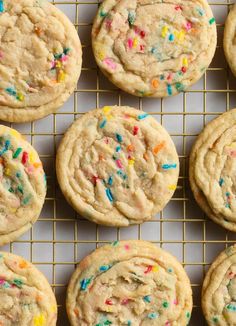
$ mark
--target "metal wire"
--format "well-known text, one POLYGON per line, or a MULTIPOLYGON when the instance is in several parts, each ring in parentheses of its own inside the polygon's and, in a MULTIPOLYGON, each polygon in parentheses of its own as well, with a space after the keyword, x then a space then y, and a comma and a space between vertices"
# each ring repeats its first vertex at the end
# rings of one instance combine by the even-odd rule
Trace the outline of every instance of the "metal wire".
MULTIPOLYGON (((85 94, 89 97, 95 94, 96 107, 102 106, 104 101, 102 96, 106 95, 106 104, 108 105, 116 99, 116 105, 129 105, 130 97, 126 98, 123 93, 107 82, 106 87, 102 87, 102 75, 95 66, 83 64, 82 74, 91 73, 96 73, 96 84, 90 83, 91 87, 78 86, 72 97, 74 104, 66 111, 61 110, 52 115, 52 127, 50 132, 38 129, 37 122, 32 122, 29 130, 23 132, 37 149, 36 140, 38 136, 46 140, 52 136, 52 143, 51 152, 46 154, 43 150, 38 150, 43 162, 50 162, 47 170, 48 190, 45 206, 49 207, 30 231, 28 236, 19 239, 5 249, 18 254, 21 244, 29 249, 29 260, 44 271, 49 270, 47 274, 58 300, 59 314, 58 325, 69 325, 65 312, 65 293, 68 280, 79 259, 92 249, 114 240, 133 238, 149 240, 173 252, 177 246, 181 247, 180 254, 180 259, 187 272, 193 276, 192 283, 194 295, 194 302, 193 317, 189 325, 197 326, 205 325, 204 319, 200 317, 200 294, 202 279, 214 255, 220 251, 219 246, 223 248, 235 242, 235 235, 216 226, 205 217, 194 202, 188 184, 188 166, 189 140, 191 144, 198 133, 189 131, 189 118, 202 118, 202 128, 208 120, 231 108, 231 103, 236 91, 231 85, 229 67, 221 67, 214 65, 207 70, 203 78, 203 87, 188 90, 177 97, 182 98, 182 104, 169 112, 169 99, 151 100, 147 103, 145 99, 140 98, 135 106, 145 111, 149 112, 163 124, 165 118, 174 116, 179 117, 182 122, 182 132, 170 132, 173 139, 181 145, 182 149, 180 153, 181 171, 177 191, 167 207, 156 219, 145 224, 125 229, 110 229, 101 227, 85 221, 66 205, 61 194, 58 189, 55 172, 55 155, 58 141, 65 129, 61 130, 58 125, 60 117, 71 118, 71 122, 78 116, 84 113, 83 108, 83 102, 79 97, 85 94), (208 110, 209 102, 208 96, 219 94, 226 99, 225 105, 220 111, 212 109, 208 110), (207 87, 213 79, 210 75, 212 73, 218 74, 226 73, 226 85, 221 89, 207 87), (195 93, 202 99, 202 103, 196 113, 188 102, 195 93), (50 234, 50 239, 43 233, 39 236, 35 234, 39 223, 46 223, 50 234), (67 227, 73 229, 69 238, 59 239, 59 234, 67 227), (63 281, 58 281, 58 268, 70 267, 70 271, 66 271, 63 281), (61 249, 68 245, 68 257, 58 258, 61 249), (50 259, 41 259, 49 248, 52 248, 52 254, 50 259), (178 230, 182 227, 178 240, 172 229, 178 230), (90 238, 90 232, 94 232, 94 239, 90 238), (174 210, 167 209, 174 204, 174 210), (38 251, 37 246, 45 246, 38 251), (64 208, 60 207, 63 201, 64 208), (62 210, 67 210, 66 215, 62 210), (177 210, 182 212, 177 214, 177 210), (192 267, 195 271, 191 272, 192 267)), ((99 5, 96 1, 50 1, 60 9, 66 12, 71 11, 74 16, 74 24, 80 35, 83 36, 83 28, 91 29, 92 21, 81 21, 80 14, 81 8, 85 6, 88 13, 99 5)), ((219 2, 210 2, 213 9, 217 9, 218 13, 225 11, 224 19, 231 4, 228 0, 219 2)), ((84 52, 92 52, 89 41, 83 44, 84 52)), ((217 24, 218 32, 223 30, 223 22, 217 24)), ((222 46, 220 41, 216 51, 222 51, 222 46)), ((19 125, 10 125, 19 130, 19 125)))

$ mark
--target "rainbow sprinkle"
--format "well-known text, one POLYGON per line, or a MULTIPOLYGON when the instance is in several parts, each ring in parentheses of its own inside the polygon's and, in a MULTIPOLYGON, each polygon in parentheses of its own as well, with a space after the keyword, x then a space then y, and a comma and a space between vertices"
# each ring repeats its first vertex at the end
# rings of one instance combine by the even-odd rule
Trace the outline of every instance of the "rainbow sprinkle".
POLYGON ((221 178, 220 177, 219 184, 221 188, 224 183, 224 179, 222 178, 221 178))
POLYGON ((99 271, 104 272, 108 270, 113 266, 110 265, 104 265, 100 267, 99 270, 99 271))
POLYGON ((148 115, 147 113, 143 113, 145 114, 138 115, 137 119, 139 120, 143 120, 144 119, 149 116, 148 115))
POLYGON ((214 17, 213 17, 209 20, 209 24, 212 25, 214 22, 215 24, 215 20, 216 21, 214 17))
POLYGON ((143 300, 148 303, 152 302, 151 301, 151 297, 148 295, 147 295, 143 297, 143 300))
POLYGON ((116 138, 119 143, 121 143, 123 140, 122 136, 120 134, 116 134, 116 138))
POLYGON ((170 97, 172 94, 172 87, 169 83, 167 86, 167 92, 170 97))
POLYGON ((80 289, 81 291, 85 291, 90 283, 91 283, 92 278, 86 279, 87 278, 83 279, 80 283, 80 289))
POLYGON ((162 168, 165 170, 171 169, 175 169, 177 166, 177 164, 166 164, 162 165, 162 168))
POLYGON ((4 5, 3 0, 0 0, 0 13, 4 12, 4 5))
POLYGON ((22 148, 17 148, 14 154, 13 155, 13 159, 17 158, 20 154, 22 152, 22 148))
POLYGON ((111 187, 113 183, 113 177, 111 175, 108 180, 108 183, 111 187))
POLYGON ((106 190, 106 194, 110 202, 113 202, 114 199, 111 191, 108 187, 106 190))

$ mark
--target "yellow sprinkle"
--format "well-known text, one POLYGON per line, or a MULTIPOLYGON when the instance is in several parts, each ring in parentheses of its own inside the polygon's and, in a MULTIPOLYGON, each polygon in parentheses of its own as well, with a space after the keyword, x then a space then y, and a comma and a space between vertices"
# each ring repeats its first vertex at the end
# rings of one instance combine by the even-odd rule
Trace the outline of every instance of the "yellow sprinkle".
POLYGON ((6 168, 4 172, 5 172, 5 175, 10 176, 11 174, 11 170, 8 168, 6 168))
POLYGON ((130 159, 129 158, 128 163, 130 166, 134 165, 135 161, 135 159, 130 159))
POLYGON ((176 38, 177 37, 179 41, 183 41, 185 37, 186 32, 183 30, 179 31, 181 32, 177 32, 176 38))
POLYGON ((13 129, 11 129, 10 134, 14 137, 18 139, 21 139, 22 137, 20 133, 13 129))
POLYGON ((177 186, 175 185, 169 185, 168 188, 170 190, 176 190, 177 186))
POLYGON ((138 44, 138 39, 135 37, 133 40, 133 47, 136 48, 138 44))
POLYGON ((17 93, 17 99, 20 101, 24 101, 25 96, 21 93, 17 93))
POLYGON ((62 67, 62 63, 59 61, 57 61, 55 66, 57 67, 55 68, 61 68, 62 67))
POLYGON ((46 321, 44 316, 45 315, 41 314, 34 317, 34 326, 44 326, 46 321))
POLYGON ((53 313, 57 312, 57 308, 56 305, 52 305, 51 308, 51 312, 53 312, 53 313))
POLYGON ((158 266, 153 266, 152 270, 153 272, 157 272, 158 270, 158 266))
POLYGON ((184 60, 182 61, 184 66, 188 67, 188 59, 186 57, 182 59, 184 60))
POLYGON ((162 29, 162 37, 165 38, 167 34, 169 29, 168 26, 164 26, 162 29))
POLYGON ((65 75, 64 71, 60 70, 58 74, 58 82, 63 82, 65 80, 66 74, 65 75))
POLYGON ((32 165, 37 159, 37 158, 34 152, 33 151, 29 153, 29 161, 32 165))
POLYGON ((104 106, 103 109, 104 114, 108 114, 110 112, 111 108, 110 106, 104 106))
POLYGON ((9 208, 9 211, 12 213, 14 213, 18 210, 15 208, 9 208))

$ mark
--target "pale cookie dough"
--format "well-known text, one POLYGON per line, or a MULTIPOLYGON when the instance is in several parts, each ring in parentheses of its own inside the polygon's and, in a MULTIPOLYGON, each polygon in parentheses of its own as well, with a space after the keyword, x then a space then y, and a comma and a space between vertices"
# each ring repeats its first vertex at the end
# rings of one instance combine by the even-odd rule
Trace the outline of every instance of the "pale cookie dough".
POLYGON ((72 326, 103 326, 107 325, 122 326, 185 326, 189 323, 192 307, 192 293, 190 283, 185 271, 181 265, 172 255, 148 242, 135 240, 133 241, 117 241, 110 245, 107 245, 96 250, 80 262, 70 281, 67 292, 67 312, 72 326))
POLYGON ((199 136, 192 149, 190 157, 190 167, 189 171, 191 187, 197 202, 204 211, 212 220, 229 230, 236 232, 236 157, 236 108, 221 115, 207 125, 203 131, 199 136))
POLYGON ((0 246, 14 240, 28 230, 37 219, 41 211, 44 201, 46 193, 46 180, 42 165, 42 164, 37 153, 29 143, 15 130, 2 125, 0 125, 0 246))
POLYGON ((225 55, 229 65, 234 75, 236 76, 236 5, 234 5, 231 10, 227 18, 225 25, 224 36, 224 40, 223 42, 225 55))
POLYGON ((210 268, 204 280, 202 291, 202 306, 205 317, 207 321, 208 325, 215 326, 232 326, 236 325, 236 245, 228 248, 219 255, 213 263, 210 268))
POLYGON ((176 187, 179 171, 179 162, 175 147, 168 133, 157 121, 146 113, 129 107, 121 107, 117 106, 111 107, 107 106, 102 109, 97 109, 86 114, 73 123, 66 133, 58 149, 56 165, 58 180, 62 190, 67 200, 81 215, 97 223, 112 226, 127 226, 131 224, 138 224, 150 219, 158 212, 162 210, 172 196, 176 187))
POLYGON ((5 0, 0 2, 0 119, 13 122, 23 122, 30 121, 41 118, 57 110, 69 97, 74 90, 81 71, 82 54, 80 41, 74 26, 64 14, 54 6, 47 1, 43 0, 5 0))
POLYGON ((5 326, 55 326, 57 318, 57 310, 56 299, 48 282, 42 273, 29 262, 18 256, 5 252, 0 252, 0 325, 5 326))
POLYGON ((95 57, 98 65, 111 82, 128 93, 139 96, 163 97, 174 95, 183 91, 199 80, 211 62, 215 52, 217 39, 215 19, 207 0, 187 0, 183 1, 169 0, 104 0, 100 7, 94 22, 92 33, 92 42, 95 57))

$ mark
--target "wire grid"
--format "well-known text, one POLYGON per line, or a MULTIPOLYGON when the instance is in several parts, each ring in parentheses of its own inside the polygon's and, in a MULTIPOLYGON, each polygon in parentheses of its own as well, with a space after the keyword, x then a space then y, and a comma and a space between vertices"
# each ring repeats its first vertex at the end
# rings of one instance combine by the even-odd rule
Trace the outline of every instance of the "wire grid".
POLYGON ((149 240, 174 254, 182 263, 191 280, 194 297, 193 315, 190 324, 194 326, 205 325, 200 306, 200 296, 202 280, 209 265, 217 254, 227 246, 235 242, 236 235, 226 231, 206 218, 193 199, 188 182, 188 155, 195 138, 207 122, 214 118, 221 113, 236 106, 236 83, 229 70, 225 61, 222 48, 222 34, 225 20, 231 3, 227 0, 210 2, 216 18, 218 33, 218 43, 216 55, 211 66, 200 81, 187 91, 175 97, 162 100, 135 98, 120 91, 110 84, 97 68, 92 53, 90 38, 92 20, 100 3, 93 1, 57 1, 51 1, 71 19, 77 29, 83 44, 83 65, 81 77, 76 90, 69 100, 57 113, 38 121, 26 124, 8 124, 24 134, 40 154, 47 175, 48 189, 46 200, 42 213, 38 221, 31 230, 16 241, 1 249, 22 255, 36 265, 47 277, 57 297, 59 311, 58 326, 65 326, 69 324, 65 311, 65 298, 67 283, 78 261, 95 248, 111 241, 125 239, 138 239, 149 240), (56 180, 55 167, 55 157, 57 145, 66 129, 77 117, 93 108, 113 104, 128 105, 141 109, 153 115, 170 133, 177 147, 181 164, 181 170, 177 189, 172 199, 165 209, 152 220, 138 226, 133 226, 123 229, 98 226, 78 216, 74 210, 67 204, 60 191, 56 180))

